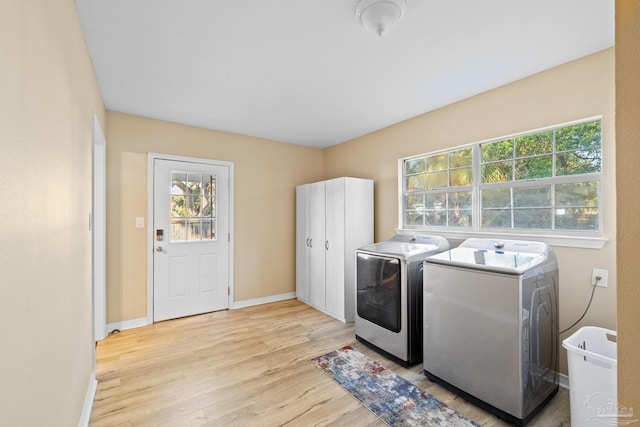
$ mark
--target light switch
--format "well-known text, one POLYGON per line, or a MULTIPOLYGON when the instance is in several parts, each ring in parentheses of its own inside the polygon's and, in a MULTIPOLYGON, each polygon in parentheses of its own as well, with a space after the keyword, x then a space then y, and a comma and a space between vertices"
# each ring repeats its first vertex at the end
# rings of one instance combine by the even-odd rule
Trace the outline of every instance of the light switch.
POLYGON ((144 228, 144 217, 136 217, 136 228, 144 228))

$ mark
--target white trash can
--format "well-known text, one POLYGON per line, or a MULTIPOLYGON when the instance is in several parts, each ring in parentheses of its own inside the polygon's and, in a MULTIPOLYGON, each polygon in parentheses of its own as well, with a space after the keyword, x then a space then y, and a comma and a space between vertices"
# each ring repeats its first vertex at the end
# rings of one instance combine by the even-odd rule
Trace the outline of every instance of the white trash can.
POLYGON ((617 356, 616 331, 595 327, 582 327, 571 336, 562 341, 562 345, 567 351, 569 377, 571 422, 572 427, 607 425, 615 425, 619 410, 624 412, 625 408, 619 408, 617 401, 617 356))

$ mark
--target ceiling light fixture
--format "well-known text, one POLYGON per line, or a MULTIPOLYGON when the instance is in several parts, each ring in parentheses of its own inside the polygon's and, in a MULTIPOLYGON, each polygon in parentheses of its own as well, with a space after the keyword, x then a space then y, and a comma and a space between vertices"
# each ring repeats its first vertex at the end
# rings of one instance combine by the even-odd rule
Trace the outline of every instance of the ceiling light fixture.
POLYGON ((402 18, 406 10, 406 0, 358 0, 356 7, 356 18, 365 29, 375 33, 381 37, 398 23, 402 18))

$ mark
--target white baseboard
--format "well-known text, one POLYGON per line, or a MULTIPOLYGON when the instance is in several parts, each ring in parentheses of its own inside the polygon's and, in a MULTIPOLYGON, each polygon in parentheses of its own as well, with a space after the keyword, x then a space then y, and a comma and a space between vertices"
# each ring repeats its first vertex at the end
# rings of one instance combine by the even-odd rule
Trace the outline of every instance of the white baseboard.
POLYGON ((230 309, 236 309, 248 307, 258 305, 290 299, 296 298, 295 292, 288 293, 282 294, 260 298, 248 300, 239 301, 235 301, 230 309))
POLYGON ((85 396, 81 417, 78 423, 78 427, 88 427, 91 415, 93 403, 97 387, 97 383, 95 371, 92 371, 90 377, 88 387, 85 396))
MULTIPOLYGON (((261 298, 234 302, 230 309, 235 309, 247 307, 296 298, 295 292, 280 294, 261 298)), ((140 318, 107 324, 107 330, 109 334, 116 329, 120 331, 130 329, 147 326, 147 325, 151 324, 146 317, 144 318, 140 318)))
POLYGON ((136 328, 146 326, 149 324, 146 317, 145 318, 141 318, 124 321, 111 323, 107 325, 107 330, 109 334, 116 329, 121 331, 123 330, 136 328))
POLYGON ((568 390, 569 390, 569 378, 568 376, 563 374, 559 374, 559 383, 560 387, 562 387, 568 390))

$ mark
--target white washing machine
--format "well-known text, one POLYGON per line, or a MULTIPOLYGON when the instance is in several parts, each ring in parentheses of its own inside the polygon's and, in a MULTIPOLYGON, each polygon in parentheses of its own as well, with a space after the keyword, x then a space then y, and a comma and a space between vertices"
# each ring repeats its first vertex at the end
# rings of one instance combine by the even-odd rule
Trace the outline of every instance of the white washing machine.
POLYGON ((423 262, 426 257, 449 249, 449 244, 446 239, 436 236, 398 234, 388 241, 368 245, 356 250, 356 300, 355 331, 357 339, 377 351, 403 365, 409 365, 422 362, 422 298, 423 262))
POLYGON ((551 247, 539 242, 480 239, 468 239, 458 247, 426 259, 424 270, 424 372, 428 378, 445 386, 480 406, 516 425, 523 425, 554 396, 558 389, 559 334, 558 329, 558 266, 556 257, 551 247))

